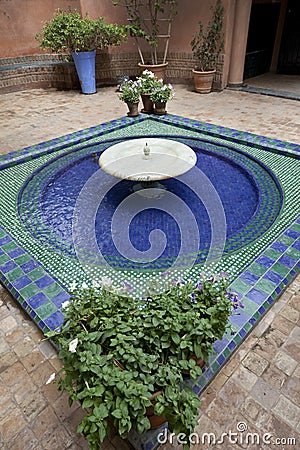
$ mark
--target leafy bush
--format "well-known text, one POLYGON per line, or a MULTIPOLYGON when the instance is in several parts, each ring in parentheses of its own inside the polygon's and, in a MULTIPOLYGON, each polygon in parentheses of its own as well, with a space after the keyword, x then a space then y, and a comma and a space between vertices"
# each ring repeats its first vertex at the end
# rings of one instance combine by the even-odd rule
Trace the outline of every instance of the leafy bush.
POLYGON ((234 294, 228 291, 228 282, 224 276, 187 282, 172 280, 166 282, 164 293, 150 292, 146 298, 134 299, 130 293, 131 287, 125 282, 123 289, 117 289, 106 279, 101 286, 94 285, 75 288, 70 302, 64 306, 65 319, 61 329, 47 334, 59 348, 59 356, 65 363, 59 374, 58 388, 68 392, 70 403, 79 399, 83 409, 89 410, 77 430, 87 438, 91 449, 98 449, 103 441, 108 431, 109 422, 112 421, 122 438, 126 438, 131 429, 136 429, 140 433, 150 429, 150 424, 146 414, 146 408, 152 405, 152 395, 159 390, 153 412, 157 415, 162 414, 168 422, 170 429, 176 434, 180 433, 191 434, 197 422, 198 409, 201 404, 196 394, 185 382, 184 371, 189 370, 189 376, 194 380, 203 373, 196 364, 194 355, 206 361, 212 349, 212 342, 222 337, 228 325, 228 318, 234 308, 238 308, 238 301, 234 294))
POLYGON ((76 11, 63 11, 58 9, 51 20, 45 23, 40 33, 34 37, 39 41, 40 48, 57 53, 82 52, 91 51, 98 48, 103 49, 111 45, 115 46, 121 44, 127 37, 127 27, 113 24, 107 24, 104 18, 100 17, 93 21, 88 15, 84 18, 76 11))

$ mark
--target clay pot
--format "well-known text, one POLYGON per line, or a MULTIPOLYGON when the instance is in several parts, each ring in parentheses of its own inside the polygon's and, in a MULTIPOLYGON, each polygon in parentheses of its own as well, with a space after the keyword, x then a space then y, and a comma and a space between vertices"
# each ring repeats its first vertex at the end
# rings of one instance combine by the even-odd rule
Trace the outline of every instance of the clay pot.
POLYGON ((139 111, 138 108, 139 102, 134 102, 136 103, 127 103, 127 104, 129 111, 127 114, 129 117, 134 117, 139 115, 139 111))
MULTIPOLYGON (((193 354, 190 359, 194 359, 196 363, 196 365, 202 369, 205 367, 206 363, 202 358, 196 358, 195 354, 194 356, 193 354)), ((186 375, 189 375, 190 371, 191 370, 184 370, 182 373, 186 375)))
POLYGON ((151 64, 144 64, 138 63, 139 67, 143 70, 141 71, 148 70, 152 72, 153 72, 158 80, 161 79, 165 80, 165 76, 166 68, 168 64, 168 62, 165 62, 167 63, 153 65, 151 64))
POLYGON ((150 98, 150 94, 141 94, 141 96, 144 108, 140 111, 143 113, 149 114, 153 114, 154 112, 154 105, 151 99, 150 98))
POLYGON ((158 428, 164 424, 165 422, 166 424, 166 418, 162 415, 155 415, 154 412, 154 407, 156 402, 155 399, 158 395, 162 394, 162 391, 158 391, 153 394, 151 398, 152 406, 147 407, 146 410, 146 415, 150 423, 150 429, 154 429, 158 428))
POLYGON ((212 88, 213 79, 216 72, 216 70, 204 72, 193 70, 194 80, 194 84, 196 92, 201 93, 210 93, 212 88))
POLYGON ((158 115, 165 115, 167 113, 166 108, 166 103, 168 102, 156 102, 155 105, 154 113, 158 115))

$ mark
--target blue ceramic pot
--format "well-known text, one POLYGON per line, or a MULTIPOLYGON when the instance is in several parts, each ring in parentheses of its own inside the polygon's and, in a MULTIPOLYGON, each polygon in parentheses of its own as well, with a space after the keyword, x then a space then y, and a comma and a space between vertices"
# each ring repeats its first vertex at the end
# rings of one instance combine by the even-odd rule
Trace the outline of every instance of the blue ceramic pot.
POLYGON ((96 85, 95 68, 95 64, 96 50, 88 52, 72 52, 72 55, 75 65, 79 79, 82 91, 82 93, 87 94, 91 94, 96 93, 96 85))

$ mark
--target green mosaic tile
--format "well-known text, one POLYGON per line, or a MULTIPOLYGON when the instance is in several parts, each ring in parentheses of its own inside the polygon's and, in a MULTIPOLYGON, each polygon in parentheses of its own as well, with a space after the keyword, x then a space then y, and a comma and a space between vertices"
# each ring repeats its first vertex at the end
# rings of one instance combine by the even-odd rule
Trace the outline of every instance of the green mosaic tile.
POLYGON ((256 303, 246 297, 245 296, 242 300, 244 307, 243 311, 247 316, 252 317, 256 310, 257 310, 258 306, 256 303))
POLYGON ((261 279, 256 283, 255 288, 256 288, 268 294, 271 294, 274 290, 276 286, 271 282, 267 280, 263 279, 261 279))
POLYGON ((294 223, 296 224, 293 224, 291 228, 296 231, 300 233, 300 224, 294 223))
POLYGON ((235 339, 233 339, 236 344, 239 345, 242 341, 241 335, 240 337, 238 334, 233 338, 235 339))
POLYGON ((19 247, 18 246, 14 241, 12 241, 8 243, 3 245, 2 248, 6 253, 7 251, 7 253, 19 247))
POLYGON ((12 282, 17 279, 24 275, 24 273, 21 268, 15 268, 15 269, 9 272, 6 276, 9 281, 12 282))
POLYGON ((41 267, 39 267, 35 269, 27 274, 28 277, 33 281, 35 281, 39 279, 45 275, 47 275, 46 274, 45 270, 41 267))
POLYGON ((252 287, 243 281, 241 280, 235 280, 231 285, 231 289, 240 293, 243 294, 247 293, 251 288, 252 287))
POLYGON ((57 310, 56 306, 51 302, 50 301, 45 303, 36 309, 36 311, 38 315, 41 319, 44 319, 48 317, 52 314, 57 310))
POLYGON ((2 265, 9 261, 11 260, 9 259, 11 259, 8 255, 4 254, 0 256, 0 265, 2 265))
POLYGON ((62 288, 57 283, 53 283, 46 288, 43 291, 48 298, 51 299, 53 298, 62 292, 62 288))
POLYGON ((220 369, 220 365, 216 362, 214 363, 209 367, 213 370, 214 374, 215 373, 220 369))
POLYGON ((223 352, 224 357, 227 358, 231 353, 231 351, 226 347, 223 352))
POLYGON ((28 262, 32 259, 29 254, 24 254, 22 255, 21 255, 15 258, 14 260, 18 265, 22 265, 28 262))
POLYGON ((286 276, 289 272, 290 270, 291 269, 278 262, 272 266, 272 270, 277 273, 281 275, 282 276, 286 276))
POLYGON ((278 241, 288 246, 292 245, 294 243, 294 239, 293 238, 286 235, 283 235, 278 238, 278 241))
POLYGON ((248 267, 249 271, 255 275, 260 276, 262 276, 267 270, 268 269, 264 266, 255 262, 248 267))
POLYGON ((257 320, 260 318, 261 314, 257 311, 258 312, 254 313, 253 317, 257 320))
POLYGON ((298 261, 300 258, 300 251, 295 248, 294 248, 291 247, 286 250, 285 255, 289 256, 290 257, 296 261, 298 261))
POLYGON ((246 332, 250 331, 250 330, 252 327, 253 326, 249 323, 247 323, 244 325, 244 329, 246 332))
POLYGON ((40 289, 34 284, 32 283, 30 284, 24 288, 20 290, 20 293, 25 300, 26 300, 33 296, 39 292, 40 292, 40 289))
POLYGON ((0 238, 2 238, 6 236, 7 234, 5 230, 0 230, 0 238))
POLYGON ((264 253, 264 255, 275 261, 280 258, 280 257, 282 254, 274 249, 271 248, 267 249, 264 253))

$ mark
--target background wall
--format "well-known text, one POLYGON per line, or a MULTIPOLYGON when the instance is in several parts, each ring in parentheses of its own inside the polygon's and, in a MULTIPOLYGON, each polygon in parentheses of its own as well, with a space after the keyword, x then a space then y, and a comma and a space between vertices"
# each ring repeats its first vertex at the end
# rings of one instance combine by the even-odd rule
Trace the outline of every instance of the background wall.
MULTIPOLYGON (((42 52, 33 36, 40 31, 43 21, 48 20, 52 17, 55 9, 59 8, 65 10, 70 8, 79 10, 84 16, 87 11, 92 18, 100 16, 105 16, 108 22, 119 23, 127 23, 125 8, 112 6, 112 0, 0 0, 0 28, 1 32, 0 49, 0 56, 5 57, 31 55, 42 52)), ((178 5, 178 13, 175 17, 172 27, 172 37, 170 41, 170 52, 191 52, 190 43, 193 34, 197 31, 200 18, 206 22, 210 12, 209 9, 210 5, 214 4, 214 0, 197 1, 193 0, 179 0, 178 5)), ((135 51, 135 44, 133 39, 129 39, 126 44, 122 44, 122 48, 126 51, 135 51)), ((109 51, 119 51, 118 47, 109 51)), ((229 2, 225 0, 224 5, 229 2)))
MULTIPOLYGON (((0 0, 0 28, 1 32, 0 49, 0 64, 6 64, 17 63, 21 58, 27 63, 31 57, 35 60, 47 57, 47 53, 39 49, 38 44, 34 37, 41 29, 44 21, 51 19, 56 9, 77 9, 83 16, 88 12, 91 18, 102 16, 106 18, 107 22, 122 24, 127 23, 127 16, 125 8, 113 5, 112 0, 0 0), (18 61, 3 61, 8 58, 18 61)), ((193 36, 198 30, 198 21, 202 20, 205 26, 211 16, 210 7, 215 4, 215 0, 178 0, 178 12, 173 21, 171 35, 169 44, 167 77, 170 82, 177 82, 192 83, 192 69, 194 65, 190 43, 193 36)), ((135 40, 129 37, 127 42, 118 47, 113 47, 103 52, 97 51, 97 81, 101 84, 111 84, 118 75, 127 74, 133 76, 139 74, 138 62, 139 58, 135 40)), ((215 88, 222 88, 226 85, 229 62, 228 58, 231 48, 231 37, 227 38, 227 30, 232 24, 232 18, 230 14, 234 12, 231 6, 235 4, 236 0, 223 0, 225 11, 225 51, 220 61, 215 82, 215 88)))

